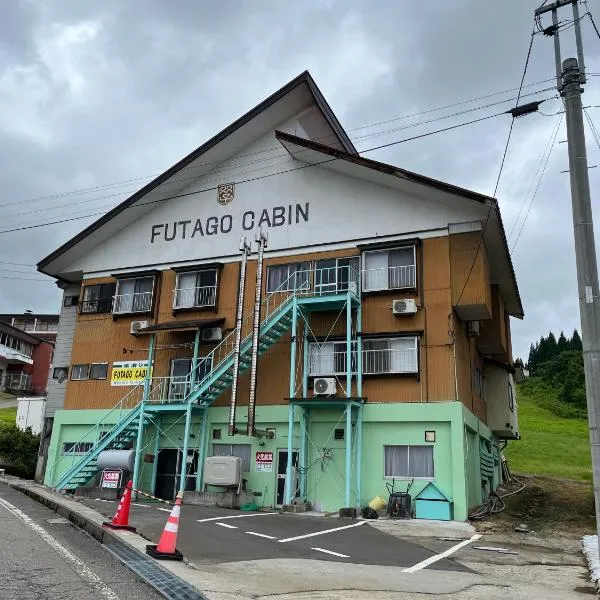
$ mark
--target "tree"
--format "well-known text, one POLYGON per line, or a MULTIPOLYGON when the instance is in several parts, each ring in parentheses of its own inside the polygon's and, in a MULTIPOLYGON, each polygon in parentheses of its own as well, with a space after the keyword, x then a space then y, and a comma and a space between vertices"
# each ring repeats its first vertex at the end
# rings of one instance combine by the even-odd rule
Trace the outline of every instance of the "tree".
POLYGON ((535 370, 537 362, 537 343, 535 347, 533 343, 530 345, 530 349, 527 363, 527 367, 532 374, 535 370))
POLYGON ((547 338, 541 337, 538 344, 537 359, 537 367, 551 358, 549 350, 547 338))
POLYGON ((32 479, 34 476, 40 439, 39 435, 33 435, 30 428, 23 432, 17 428, 15 423, 2 423, 0 426, 0 463, 8 472, 17 476, 32 479))
POLYGON ((548 359, 551 359, 558 354, 556 337, 552 331, 550 331, 548 337, 546 341, 547 345, 548 359))
POLYGON ((569 343, 566 337, 565 336, 563 331, 561 331, 557 343, 557 354, 559 354, 565 351, 570 349, 569 343))
POLYGON ((571 350, 582 351, 582 342, 578 332, 577 329, 575 329, 572 337, 569 344, 571 350))

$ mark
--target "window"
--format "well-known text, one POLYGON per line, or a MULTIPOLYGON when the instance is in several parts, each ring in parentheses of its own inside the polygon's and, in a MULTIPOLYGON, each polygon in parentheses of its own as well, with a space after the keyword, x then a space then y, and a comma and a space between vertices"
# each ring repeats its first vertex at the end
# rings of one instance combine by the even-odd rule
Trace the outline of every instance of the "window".
MULTIPOLYGON (((347 350, 345 341, 336 342, 310 343, 309 350, 309 375, 314 376, 339 375, 345 375, 347 366, 347 350)), ((352 372, 356 372, 356 342, 352 342, 352 372)))
POLYGON ((152 300, 154 284, 154 276, 124 279, 117 280, 116 293, 114 300, 113 313, 117 314, 143 312, 150 312, 152 305, 152 300))
POLYGON ((77 306, 78 302, 78 296, 72 295, 64 297, 63 306, 66 307, 70 307, 77 306))
POLYGON ((174 291, 174 297, 173 308, 185 308, 214 306, 216 302, 217 284, 217 269, 205 270, 179 273, 177 276, 176 288, 174 291))
POLYGON ((53 374, 52 378, 60 383, 63 383, 68 377, 68 367, 57 367, 53 369, 53 374))
POLYGON ((381 339, 363 340, 363 374, 404 373, 418 373, 418 341, 416 336, 404 337, 381 339))
POLYGON ((107 378, 108 363, 91 363, 89 371, 89 379, 93 379, 100 380, 107 378))
POLYGON ((298 290, 306 290, 310 289, 310 262, 300 262, 267 267, 267 292, 282 292, 298 290))
MULTIPOLYGON (((190 393, 191 382, 192 358, 184 358, 182 359, 173 359, 171 362, 171 371, 169 389, 169 399, 174 400, 182 400, 190 393)), ((198 357, 198 365, 195 380, 197 384, 210 372, 212 357, 198 357)))
POLYGON ((70 442, 65 442, 62 446, 62 454, 84 454, 90 451, 93 446, 93 442, 78 442, 74 443, 70 442))
POLYGON ((71 380, 87 380, 89 375, 89 370, 90 364, 78 364, 71 367, 71 380))
POLYGON ((510 381, 508 383, 508 392, 509 410, 514 413, 514 403, 515 405, 514 398, 514 391, 510 381))
POLYGON ((475 367, 473 375, 474 392, 481 398, 484 399, 485 397, 485 393, 484 380, 482 371, 479 367, 475 367))
POLYGON ((109 283, 107 284, 101 284, 85 286, 80 312, 84 314, 89 313, 96 313, 111 312, 113 303, 113 296, 115 295, 116 283, 109 283))
POLYGON ((317 260, 315 267, 315 290, 318 294, 344 292, 348 290, 348 285, 349 281, 357 285, 357 280, 359 264, 359 257, 353 257, 351 258, 338 258, 317 260))
POLYGON ((393 289, 412 288, 416 287, 416 255, 414 246, 387 250, 368 251, 364 252, 363 291, 372 291, 393 289))
POLYGON ((242 458, 242 472, 250 472, 251 444, 213 444, 213 456, 236 456, 242 458))
POLYGON ((384 477, 389 478, 434 478, 433 446, 384 445, 384 477))

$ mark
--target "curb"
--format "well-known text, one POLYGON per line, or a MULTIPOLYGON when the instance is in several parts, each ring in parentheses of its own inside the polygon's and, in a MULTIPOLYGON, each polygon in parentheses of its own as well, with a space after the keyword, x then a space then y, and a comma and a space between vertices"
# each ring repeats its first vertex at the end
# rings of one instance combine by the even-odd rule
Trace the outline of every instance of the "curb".
POLYGON ((145 547, 148 541, 139 534, 128 533, 124 535, 116 534, 102 527, 105 517, 88 507, 68 498, 56 497, 56 493, 34 482, 25 482, 16 478, 0 477, 0 481, 60 515, 90 535, 104 546, 106 550, 140 578, 164 597, 170 600, 181 598, 195 598, 199 600, 207 600, 201 591, 189 581, 179 575, 166 564, 162 564, 147 556, 139 547, 145 547), (139 566, 142 561, 151 561, 153 568, 165 574, 159 579, 164 580, 165 576, 173 580, 178 587, 190 590, 182 596, 170 593, 158 587, 153 582, 139 566), (128 556, 131 564, 122 557, 128 556), (144 542, 136 545, 138 538, 144 542), (128 541, 127 536, 132 536, 128 541))

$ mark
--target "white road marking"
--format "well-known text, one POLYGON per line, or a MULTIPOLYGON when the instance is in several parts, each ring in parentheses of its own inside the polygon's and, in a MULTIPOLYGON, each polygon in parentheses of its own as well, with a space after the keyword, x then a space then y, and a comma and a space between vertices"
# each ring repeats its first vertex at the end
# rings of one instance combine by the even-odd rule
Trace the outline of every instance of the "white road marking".
POLYGON ((0 504, 22 522, 34 531, 54 550, 65 559, 73 564, 79 576, 93 586, 99 596, 107 600, 119 600, 118 596, 91 570, 79 559, 43 528, 27 515, 19 509, 4 499, 0 497, 0 504))
POLYGON ((350 556, 348 555, 343 554, 339 553, 329 550, 317 547, 315 547, 310 549, 331 555, 343 558, 350 558, 350 556))
POLYGON ((157 506, 157 510, 163 511, 165 512, 169 512, 170 514, 171 510, 171 509, 164 508, 158 507, 157 506))
POLYGON ((270 515, 274 515, 279 514, 274 512, 262 512, 260 513, 255 513, 238 515, 224 516, 200 519, 196 521, 202 523, 204 522, 215 521, 220 521, 226 519, 244 518, 249 517, 261 516, 270 515))
POLYGON ((303 535, 287 538, 279 540, 280 543, 288 542, 322 535, 339 531, 364 525, 367 521, 360 521, 353 524, 335 528, 311 533, 303 535))
POLYGON ((237 529, 237 526, 232 525, 224 523, 218 522, 217 521, 216 525, 220 525, 219 526, 231 529, 237 529))
POLYGON ((436 562, 453 554, 458 550, 479 539, 483 536, 476 534, 469 539, 461 542, 453 546, 447 550, 441 553, 428 558, 410 567, 403 569, 402 572, 413 573, 422 569, 436 562))
POLYGON ((149 507, 148 506, 147 504, 144 504, 133 502, 130 504, 137 506, 145 508, 149 507))
POLYGON ((246 531, 247 534, 259 537, 273 540, 278 539, 274 536, 273 536, 256 532, 250 531, 246 531))

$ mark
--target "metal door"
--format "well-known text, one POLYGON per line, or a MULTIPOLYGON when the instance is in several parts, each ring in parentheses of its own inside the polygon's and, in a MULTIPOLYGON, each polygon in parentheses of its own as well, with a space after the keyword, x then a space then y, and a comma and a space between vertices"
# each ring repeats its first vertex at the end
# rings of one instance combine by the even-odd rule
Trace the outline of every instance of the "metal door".
MULTIPOLYGON (((282 506, 284 502, 286 480, 287 476, 286 476, 288 452, 287 449, 279 449, 277 455, 276 493, 276 506, 282 506)), ((295 470, 298 464, 298 451, 292 451, 292 463, 295 470)), ((298 496, 298 478, 296 478, 296 488, 293 495, 298 496)))

